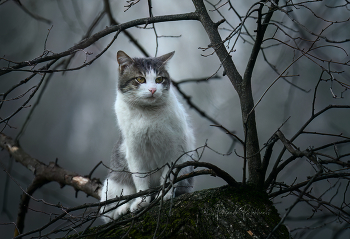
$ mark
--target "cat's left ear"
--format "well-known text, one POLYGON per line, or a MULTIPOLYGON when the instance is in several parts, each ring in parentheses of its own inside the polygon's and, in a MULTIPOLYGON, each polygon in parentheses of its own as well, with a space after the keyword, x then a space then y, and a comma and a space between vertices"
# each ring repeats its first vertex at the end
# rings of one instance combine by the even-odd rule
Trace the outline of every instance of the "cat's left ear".
POLYGON ((157 57, 159 59, 164 63, 161 65, 165 65, 173 56, 175 52, 175 51, 168 53, 164 55, 157 57))
POLYGON ((119 65, 119 69, 121 73, 123 72, 125 68, 134 62, 132 58, 128 56, 125 52, 122 51, 118 51, 117 54, 117 60, 119 65))

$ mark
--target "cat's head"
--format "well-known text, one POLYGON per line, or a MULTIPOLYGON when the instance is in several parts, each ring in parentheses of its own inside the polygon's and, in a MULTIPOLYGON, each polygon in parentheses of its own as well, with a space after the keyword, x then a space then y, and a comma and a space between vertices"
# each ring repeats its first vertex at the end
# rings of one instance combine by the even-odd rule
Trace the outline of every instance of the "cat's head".
POLYGON ((127 54, 122 51, 118 51, 117 55, 117 59, 119 66, 119 70, 118 91, 123 94, 123 99, 135 106, 159 106, 165 103, 169 92, 171 80, 168 73, 165 68, 167 61, 171 59, 175 52, 168 53, 159 57, 137 58, 130 58, 127 54))

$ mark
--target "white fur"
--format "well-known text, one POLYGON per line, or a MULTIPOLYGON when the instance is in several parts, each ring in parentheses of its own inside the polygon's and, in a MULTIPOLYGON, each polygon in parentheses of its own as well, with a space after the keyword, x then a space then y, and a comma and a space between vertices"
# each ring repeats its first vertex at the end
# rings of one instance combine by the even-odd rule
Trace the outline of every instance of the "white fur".
MULTIPOLYGON (((115 105, 115 109, 117 116, 117 121, 126 142, 121 147, 125 151, 130 171, 133 172, 146 173, 160 167, 169 162, 174 161, 184 152, 194 149, 194 139, 192 130, 187 123, 186 119, 187 115, 182 105, 178 101, 171 88, 167 99, 168 106, 156 111, 145 111, 137 107, 130 108, 130 105, 123 100, 124 95, 120 93, 117 96, 117 100, 115 105), (145 140, 148 144, 149 148, 146 148, 145 140)), ((148 189, 151 186, 149 181, 134 174, 134 179, 136 191, 148 189)))

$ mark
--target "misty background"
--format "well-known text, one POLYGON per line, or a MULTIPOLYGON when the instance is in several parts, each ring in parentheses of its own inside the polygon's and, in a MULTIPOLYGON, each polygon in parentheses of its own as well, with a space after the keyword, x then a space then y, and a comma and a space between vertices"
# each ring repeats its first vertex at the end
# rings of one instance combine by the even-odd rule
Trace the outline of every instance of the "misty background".
MULTIPOLYGON (((20 145, 28 154, 46 164, 56 160, 61 167, 85 175, 89 174, 96 164, 101 161, 108 165, 117 134, 114 106, 118 68, 115 52, 122 50, 132 57, 144 57, 122 32, 109 50, 92 64, 79 70, 53 74, 19 141, 20 145)), ((211 49, 203 51, 210 43, 207 35, 200 23, 195 21, 180 21, 155 24, 158 37, 158 56, 175 50, 175 55, 168 64, 169 73, 174 81, 189 79, 207 78, 216 72, 220 79, 211 79, 207 82, 181 84, 180 87, 200 109, 228 129, 234 131, 240 138, 244 137, 238 96, 228 78, 224 76, 218 59, 211 49)), ((28 61, 42 55, 46 43, 46 49, 55 53, 62 52, 79 42, 93 20, 103 9, 103 1, 51 1, 38 0, 21 2, 29 11, 50 20, 50 24, 35 19, 27 14, 13 1, 6 2, 0 5, 0 56, 15 62, 28 61)), ((302 58, 288 70, 288 79, 303 90, 297 88, 280 78, 266 94, 255 110, 261 148, 283 123, 282 130, 288 139, 300 128, 311 115, 311 107, 315 85, 320 77, 321 69, 308 59, 302 58)), ((207 144, 216 151, 227 155, 223 156, 207 149, 201 160, 212 163, 229 173, 238 181, 242 181, 243 151, 239 144, 232 144, 231 138, 188 106, 182 96, 178 95, 179 100, 184 104, 191 118, 197 141, 197 147, 207 144)), ((10 169, 11 159, 6 151, 0 151, 0 161, 8 170, 11 177, 4 170, 0 170, 0 205, 1 209, 0 224, 15 221, 22 189, 28 186, 33 178, 32 172, 14 161, 10 169)), ((96 202, 95 198, 88 198, 80 191, 76 199, 74 189, 68 186, 62 189, 53 181, 34 193, 33 197, 54 204, 60 203, 69 207, 89 202, 96 202)), ((333 110, 318 117, 307 130, 348 135, 349 131, 349 111, 333 110)), ((278 75, 268 66, 260 53, 253 75, 253 95, 256 102, 278 75)), ((148 16, 147 1, 141 1, 124 13, 126 1, 111 1, 111 8, 116 20, 121 23, 148 16)), ((314 170, 304 158, 295 160, 279 177, 279 181, 291 184, 294 180, 301 181, 314 174, 314 170)), ((31 200, 25 223, 25 231, 33 230, 48 221, 50 216, 41 212, 58 212, 58 210, 31 200)), ((153 0, 153 16, 191 12, 195 10, 191 1, 180 0, 175 1, 153 0)), ((266 49, 266 56, 282 72, 295 58, 294 52, 283 45, 266 49)), ((132 28, 128 30, 150 55, 154 56, 156 51, 156 39, 153 29, 132 28)), ((333 99, 329 83, 321 83, 316 102, 316 111, 330 104, 349 103, 348 91, 344 93, 344 99, 333 99)), ((239 39, 231 56, 238 70, 243 75, 252 45, 239 39)), ((13 128, 6 127, 2 132, 12 138, 16 138, 32 107, 26 107, 8 122, 13 128)), ((285 222, 289 229, 306 225, 295 218, 307 218, 313 213, 306 204, 299 203, 290 215, 292 219, 285 222)), ((0 93, 5 92, 15 84, 28 77, 31 73, 19 71, 0 76, 0 93)), ((304 135, 294 142, 303 149, 331 142, 333 138, 304 135)), ((222 179, 208 176, 200 176, 195 179, 194 190, 216 187, 226 184, 222 179)), ((92 60, 112 39, 114 34, 110 34, 84 50, 93 53, 86 58, 92 60)), ((8 102, 1 108, 0 117, 5 118, 25 101, 25 97, 8 102)), ((318 33, 324 26, 316 25, 316 18, 300 10, 299 20, 318 33)), ((39 83, 39 75, 11 93, 9 99, 16 97, 39 83)), ((288 206, 295 201, 295 197, 279 198, 273 202, 282 216, 288 206)), ((334 61, 349 58, 342 49, 323 49, 322 54, 330 55, 334 61)), ((254 1, 232 1, 241 16, 245 14, 254 1)), ((334 38, 349 38, 350 32, 340 27, 327 33, 334 38)), ((86 53, 80 50, 71 62, 69 68, 84 64, 86 53)), ((13 235, 14 225, 0 225, 0 233, 7 239, 13 235)), ((101 165, 92 175, 103 182, 108 170, 101 165)), ((330 238, 333 232, 326 228, 313 234, 318 238, 330 238)), ((336 8, 332 13, 341 20, 349 17, 350 13, 336 8)), ((105 15, 95 28, 94 33, 111 24, 105 15)), ((338 71, 346 71, 339 77, 349 84, 348 69, 339 67, 338 71)), ((283 147, 279 141, 273 151, 272 162, 283 147)), ((239 25, 238 18, 231 14, 226 16, 232 25, 239 25)), ((281 13, 275 13, 276 20, 287 20, 281 13)), ((223 40, 230 32, 222 29, 220 33, 223 40)), ((323 183, 316 183, 314 189, 322 191, 323 183)), ((252 18, 247 25, 255 29, 255 22, 252 18)), ((222 18, 211 12, 214 22, 222 18)), ((9 63, 0 59, 0 67, 5 67, 9 63)), ((333 91, 339 94, 343 90, 334 86, 333 91)), ((274 32, 272 28, 267 34, 272 36, 274 32)), ((29 104, 34 105, 37 95, 29 104)), ((349 43, 343 48, 349 51, 349 43)), ((318 9, 321 15, 324 9, 318 9)), ((344 238, 350 234, 343 233, 344 238)), ((345 149, 338 147, 339 152, 345 149)))

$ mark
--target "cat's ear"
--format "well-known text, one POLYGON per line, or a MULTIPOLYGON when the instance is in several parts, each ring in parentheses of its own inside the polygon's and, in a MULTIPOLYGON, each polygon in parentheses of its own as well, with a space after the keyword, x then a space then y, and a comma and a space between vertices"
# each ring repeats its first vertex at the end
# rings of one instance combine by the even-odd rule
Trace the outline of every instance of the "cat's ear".
POLYGON ((129 57, 126 53, 122 51, 118 51, 117 54, 117 60, 119 65, 119 69, 121 73, 123 72, 125 68, 134 62, 132 58, 129 57))
POLYGON ((164 55, 157 57, 159 59, 164 63, 161 65, 165 65, 173 56, 175 52, 175 51, 168 53, 164 55))

